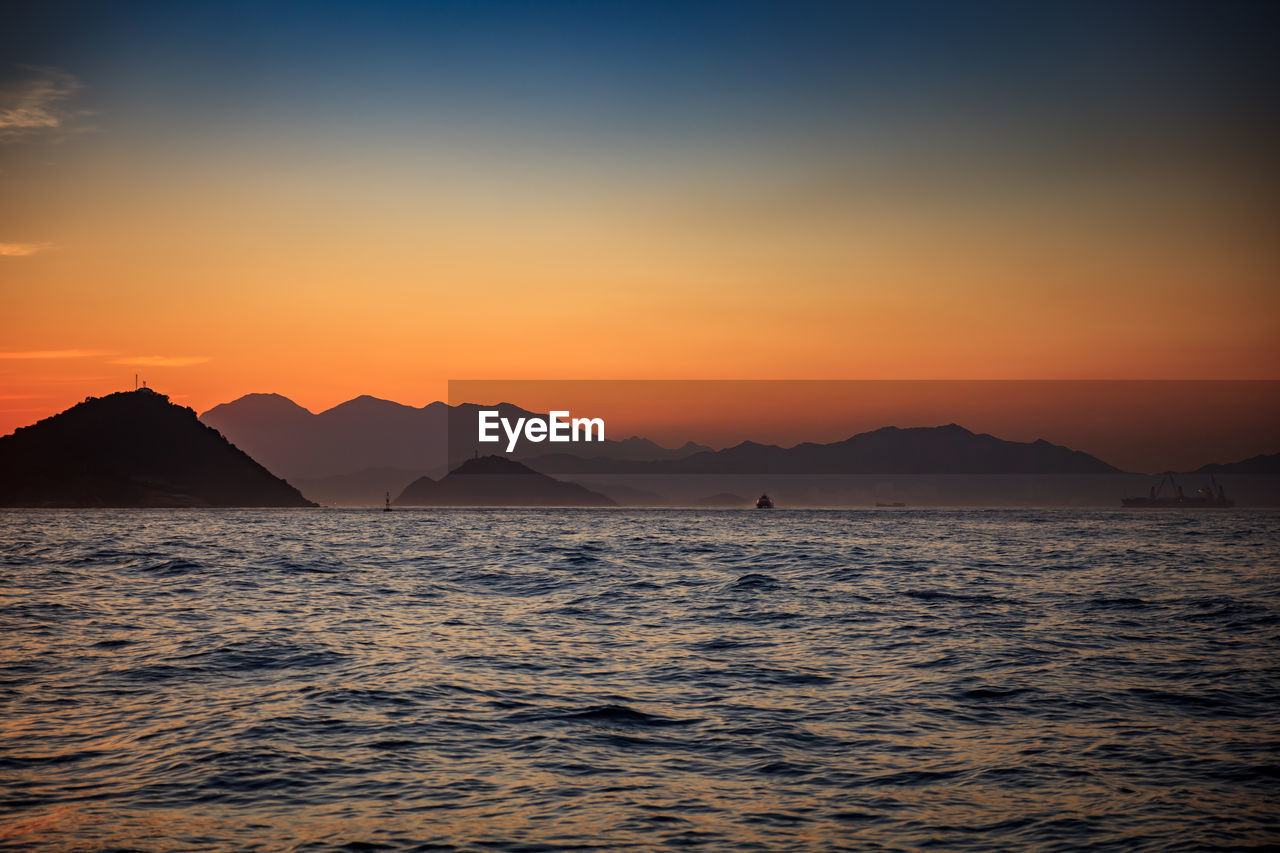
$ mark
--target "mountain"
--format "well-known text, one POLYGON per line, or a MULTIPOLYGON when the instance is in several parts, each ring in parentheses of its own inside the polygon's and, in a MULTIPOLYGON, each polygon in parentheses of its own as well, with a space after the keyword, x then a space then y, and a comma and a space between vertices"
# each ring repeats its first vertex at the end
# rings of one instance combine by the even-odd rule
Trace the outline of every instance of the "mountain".
MULTIPOLYGON (((603 442, 584 443, 580 442, 575 445, 572 453, 581 458, 605 457, 618 460, 639 461, 652 461, 670 459, 680 459, 699 452, 711 452, 712 448, 688 440, 682 447, 671 449, 665 448, 648 439, 634 436, 619 441, 607 440, 603 442)), ((518 458, 534 458, 544 455, 540 445, 523 445, 524 451, 518 458)))
POLYGON ((146 388, 88 399, 66 411, 0 438, 0 506, 108 507, 154 507, 247 506, 302 507, 315 506, 288 483, 276 477, 210 427, 200 422, 193 410, 170 403, 167 397, 146 388))
MULTIPOLYGON (((718 451, 691 442, 672 450, 640 437, 560 446, 570 452, 547 453, 548 444, 521 442, 511 457, 542 473, 576 475, 633 473, 666 474, 772 473, 841 474, 1056 474, 1117 473, 1116 468, 1088 454, 1040 440, 1028 443, 1007 441, 952 425, 911 428, 886 427, 828 444, 803 443, 790 448, 747 442, 718 451)), ((476 443, 476 411, 494 408, 510 420, 535 414, 510 404, 450 406, 439 401, 417 408, 365 395, 316 414, 277 394, 251 394, 207 410, 201 417, 277 474, 315 486, 317 480, 357 474, 368 469, 391 469, 440 476, 476 454, 492 452, 496 446, 476 443)), ((368 487, 353 483, 322 484, 363 503, 368 487)))
POLYGON ((413 482, 395 499, 394 504, 402 506, 615 506, 614 500, 577 484, 558 480, 537 472, 518 462, 499 456, 471 458, 437 482, 425 476, 413 482))
POLYGON ((1260 455, 1236 462, 1221 464, 1206 464, 1190 474, 1266 474, 1273 475, 1280 474, 1280 453, 1265 455, 1260 455))
POLYGON ((1088 454, 1040 440, 1028 443, 1007 441, 985 434, 976 434, 954 423, 945 426, 910 428, 886 427, 828 444, 804 443, 788 448, 747 441, 719 451, 703 451, 681 459, 644 462, 583 458, 566 454, 551 454, 526 460, 531 467, 547 473, 586 474, 646 473, 651 474, 735 474, 758 473, 797 474, 1072 474, 1119 473, 1118 469, 1088 454))
POLYGON ((447 443, 448 407, 440 402, 419 409, 368 396, 358 397, 316 415, 278 394, 251 394, 207 410, 200 419, 221 432, 277 474, 298 480, 320 478, 378 468, 393 468, 420 472, 444 466, 447 443))
MULTIPOLYGON (((476 442, 477 411, 494 408, 506 419, 529 418, 535 414, 505 402, 493 405, 429 403, 421 409, 365 395, 315 414, 280 395, 254 393, 209 409, 200 417, 277 474, 299 482, 352 474, 368 469, 393 469, 444 474, 463 460, 492 451, 495 445, 481 445, 476 442)), ((582 457, 604 456, 624 460, 675 459, 710 448, 690 443, 679 449, 666 449, 646 439, 635 437, 572 445, 575 453, 582 457)), ((546 445, 522 441, 511 458, 520 459, 544 453, 546 445)))

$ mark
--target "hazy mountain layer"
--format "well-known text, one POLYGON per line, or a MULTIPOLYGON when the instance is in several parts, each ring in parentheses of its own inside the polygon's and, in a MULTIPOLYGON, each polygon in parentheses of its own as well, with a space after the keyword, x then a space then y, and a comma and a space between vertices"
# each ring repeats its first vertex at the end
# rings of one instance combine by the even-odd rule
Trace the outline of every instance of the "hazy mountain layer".
POLYGON ((642 462, 602 459, 584 459, 567 454, 553 454, 527 459, 527 464, 546 473, 577 474, 634 473, 713 474, 783 473, 788 474, 1063 474, 1118 473, 1118 469, 1086 453, 1039 440, 1029 443, 1006 441, 987 434, 976 434, 954 423, 946 426, 911 428, 886 427, 830 444, 803 443, 790 448, 747 442, 722 450, 696 453, 682 459, 642 462))
MULTIPOLYGON (((478 409, 494 409, 509 420, 532 417, 536 414, 509 404, 450 406, 440 401, 418 408, 363 395, 316 415, 279 394, 250 394, 208 410, 200 417, 273 471, 296 480, 313 480, 375 469, 395 469, 443 475, 467 458, 492 453, 500 446, 476 442, 478 409)), ((622 440, 572 444, 572 452, 579 457, 605 456, 622 460, 654 460, 679 458, 710 448, 690 443, 678 449, 666 449, 646 439, 633 436, 622 440)), ((521 459, 546 453, 547 444, 521 442, 510 458, 521 459)))

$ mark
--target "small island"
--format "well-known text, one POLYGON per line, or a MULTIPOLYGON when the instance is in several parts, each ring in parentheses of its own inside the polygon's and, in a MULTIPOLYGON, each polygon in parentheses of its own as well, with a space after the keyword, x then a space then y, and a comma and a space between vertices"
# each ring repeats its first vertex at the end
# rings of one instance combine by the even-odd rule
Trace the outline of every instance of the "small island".
POLYGON ((194 410, 171 403, 166 395, 144 388, 88 399, 63 412, 0 438, 0 506, 15 507, 311 507, 316 505, 198 419, 194 410))
POLYGON ((535 471, 527 466, 501 456, 484 456, 467 460, 438 481, 424 476, 408 485, 393 503, 398 506, 608 507, 617 505, 613 500, 576 483, 561 481, 535 471))

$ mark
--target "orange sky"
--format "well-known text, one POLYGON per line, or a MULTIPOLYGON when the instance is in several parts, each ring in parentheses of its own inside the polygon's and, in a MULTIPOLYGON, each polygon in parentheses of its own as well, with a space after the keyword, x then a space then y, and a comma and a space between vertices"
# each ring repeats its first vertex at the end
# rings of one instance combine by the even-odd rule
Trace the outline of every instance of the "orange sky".
MULTIPOLYGON (((363 393, 417 405, 444 398, 449 378, 1095 379, 1280 379, 1280 263, 1273 175, 1247 109, 1232 113, 1213 89, 1228 60, 1186 67, 1119 50, 1115 77, 1086 79, 1075 52, 1041 66, 1015 50, 988 69, 981 21, 919 34, 910 15, 899 23, 911 44, 977 39, 971 55, 898 57, 855 20, 749 20, 719 43, 667 44, 673 32, 658 19, 650 32, 586 18, 502 34, 507 64, 494 64, 491 24, 458 10, 420 10, 448 21, 372 22, 359 38, 340 22, 296 21, 288 41, 249 28, 211 36, 175 8, 104 38, 64 39, 55 15, 44 30, 6 35, 21 65, 0 86, 0 434, 90 396, 132 386, 135 370, 156 388, 201 411, 249 392, 279 392, 316 411, 363 393), (609 62, 558 35, 563 25, 589 29, 601 45, 621 39, 609 62), (1038 79, 1059 101, 1004 90, 1016 71, 1038 79), (800 51, 816 65, 772 64, 759 44, 800 51), (439 53, 422 52, 411 27, 451 35, 439 53), (868 51, 820 41, 830 25, 868 42, 868 51), (366 52, 335 64, 333 43, 366 52), (707 64, 706 50, 723 56, 728 75, 707 64), (667 46, 660 68, 645 38, 667 46)), ((1069 38, 1091 40, 1101 31, 1081 25, 1069 38)))
POLYGON ((0 230, 49 243, 35 252, 0 256, 5 307, 0 375, 0 430, 7 431, 90 395, 131 386, 136 368, 152 385, 201 410, 252 391, 276 391, 318 410, 364 392, 417 405, 442 397, 449 378, 1275 378, 1280 352, 1276 249, 1243 202, 1193 205, 1188 187, 1147 187, 1158 199, 1050 187, 1032 199, 1009 193, 976 199, 965 191, 910 187, 911 194, 828 197, 811 187, 739 187, 725 175, 673 174, 657 187, 626 173, 605 182, 514 182, 500 200, 458 187, 405 180, 391 164, 334 167, 320 186, 312 182, 322 162, 274 171, 212 158, 189 172, 142 164, 126 152, 92 156, 71 141, 51 151, 57 164, 0 215, 0 230))

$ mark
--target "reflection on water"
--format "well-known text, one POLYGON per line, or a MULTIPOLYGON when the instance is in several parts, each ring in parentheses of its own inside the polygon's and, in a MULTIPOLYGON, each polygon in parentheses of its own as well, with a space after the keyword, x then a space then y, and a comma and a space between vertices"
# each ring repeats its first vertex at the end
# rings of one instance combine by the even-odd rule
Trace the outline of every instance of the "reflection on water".
POLYGON ((367 844, 438 849, 646 849, 676 846, 724 849, 996 849, 1063 844, 1196 849, 1277 843, 1279 699, 1280 516, 1244 511, 1205 514, 1062 511, 304 511, 17 511, 0 513, 0 847, 320 848, 367 844))

